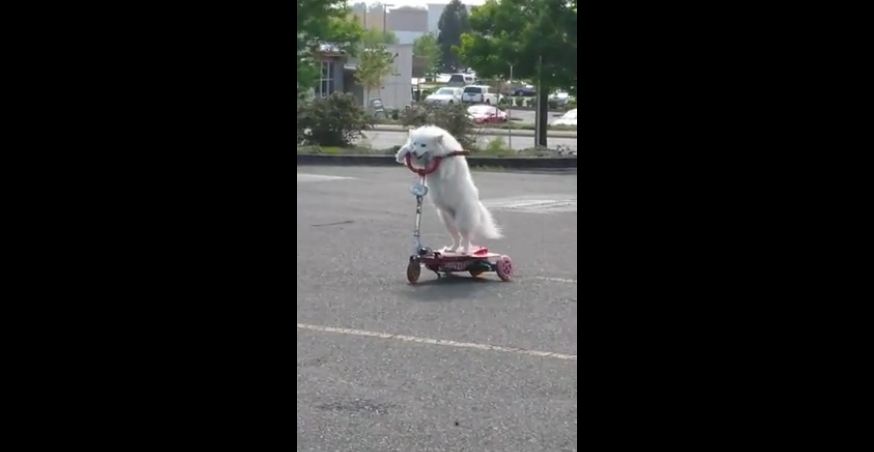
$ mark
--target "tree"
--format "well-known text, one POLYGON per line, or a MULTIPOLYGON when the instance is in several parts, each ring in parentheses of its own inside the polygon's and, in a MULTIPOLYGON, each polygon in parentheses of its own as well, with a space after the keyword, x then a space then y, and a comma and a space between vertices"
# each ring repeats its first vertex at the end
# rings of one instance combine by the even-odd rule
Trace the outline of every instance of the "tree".
POLYGON ((509 72, 509 64, 513 65, 514 77, 536 80, 538 85, 539 108, 537 114, 537 145, 546 146, 547 100, 550 89, 565 88, 569 93, 576 94, 577 80, 576 64, 577 10, 577 0, 487 0, 483 5, 474 9, 470 19, 471 31, 461 36, 461 44, 457 50, 461 59, 484 77, 502 76, 509 72))
POLYGON ((379 32, 372 33, 369 31, 363 34, 360 48, 358 51, 358 67, 355 76, 356 78, 366 90, 368 98, 371 90, 382 86, 383 81, 388 75, 392 73, 394 58, 393 54, 387 50, 385 42, 386 36, 379 32))
POLYGON ((335 45, 341 50, 353 55, 362 31, 361 27, 351 18, 345 0, 298 0, 297 8, 297 89, 298 95, 314 86, 319 77, 319 70, 314 56, 321 44, 330 43, 335 45))
POLYGON ((438 23, 438 27, 440 31, 437 40, 441 51, 440 60, 440 67, 445 71, 457 71, 460 67, 460 62, 458 56, 453 49, 454 46, 458 46, 461 42, 461 34, 471 31, 471 26, 466 7, 458 0, 452 0, 444 9, 438 23))
POLYGON ((425 72, 426 76, 432 76, 438 72, 441 56, 441 51, 436 39, 433 34, 428 33, 416 39, 413 44, 413 55, 418 58, 422 58, 424 61, 425 72))
POLYGON ((368 29, 363 31, 361 38, 361 43, 375 43, 389 45, 398 44, 399 40, 393 31, 385 31, 373 29, 368 29))

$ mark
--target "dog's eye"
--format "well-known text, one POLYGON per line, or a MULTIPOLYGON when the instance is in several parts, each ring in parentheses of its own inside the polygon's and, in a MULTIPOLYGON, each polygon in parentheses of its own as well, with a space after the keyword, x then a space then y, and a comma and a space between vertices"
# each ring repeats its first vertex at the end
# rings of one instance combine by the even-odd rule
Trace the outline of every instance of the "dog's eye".
POLYGON ((425 145, 424 143, 420 145, 422 148, 426 147, 426 143, 425 145))

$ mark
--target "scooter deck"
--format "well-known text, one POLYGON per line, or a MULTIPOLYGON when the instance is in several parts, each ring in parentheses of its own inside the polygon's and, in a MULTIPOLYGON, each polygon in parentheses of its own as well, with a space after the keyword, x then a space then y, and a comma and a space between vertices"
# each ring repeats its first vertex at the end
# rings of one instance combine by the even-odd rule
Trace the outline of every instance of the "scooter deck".
POLYGON ((431 260, 439 258, 440 261, 453 261, 476 260, 481 260, 500 257, 502 254, 490 253, 486 249, 482 249, 477 252, 471 254, 457 253, 449 251, 444 252, 442 251, 436 251, 432 254, 426 254, 421 258, 431 260))

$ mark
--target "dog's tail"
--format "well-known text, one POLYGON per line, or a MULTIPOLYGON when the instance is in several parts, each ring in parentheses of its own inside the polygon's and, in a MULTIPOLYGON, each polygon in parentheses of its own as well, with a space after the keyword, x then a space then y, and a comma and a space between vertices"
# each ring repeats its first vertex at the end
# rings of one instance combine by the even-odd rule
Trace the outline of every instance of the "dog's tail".
POLYGON ((496 224, 489 210, 480 201, 479 205, 481 213, 482 221, 478 232, 481 237, 489 239, 499 239, 503 237, 501 230, 496 224))

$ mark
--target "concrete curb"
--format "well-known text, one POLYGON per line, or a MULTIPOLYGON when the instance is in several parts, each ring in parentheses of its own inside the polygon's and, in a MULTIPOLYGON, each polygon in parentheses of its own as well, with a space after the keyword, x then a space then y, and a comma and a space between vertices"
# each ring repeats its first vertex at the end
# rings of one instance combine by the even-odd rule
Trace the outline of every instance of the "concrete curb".
MULTIPOLYGON (((466 157, 470 166, 496 166, 517 169, 576 169, 578 159, 569 157, 547 158, 513 157, 506 158, 492 157, 466 157)), ((309 154, 297 154, 297 165, 330 165, 353 166, 395 166, 399 165, 392 156, 352 155, 331 155, 309 154)))
MULTIPOLYGON (((474 135, 491 136, 509 136, 509 130, 496 128, 492 129, 487 128, 483 129, 475 129, 474 135)), ((408 130, 402 126, 384 125, 377 125, 372 128, 365 131, 382 132, 405 132, 408 130)), ((547 130, 547 138, 577 138, 577 132, 571 131, 547 130)), ((526 129, 513 129, 513 136, 530 137, 534 137, 534 131, 526 129)))

